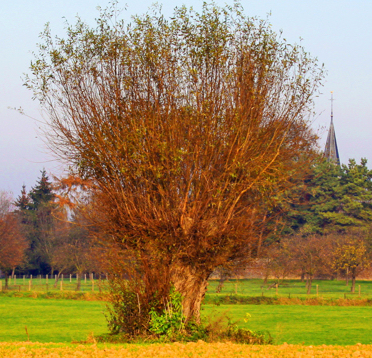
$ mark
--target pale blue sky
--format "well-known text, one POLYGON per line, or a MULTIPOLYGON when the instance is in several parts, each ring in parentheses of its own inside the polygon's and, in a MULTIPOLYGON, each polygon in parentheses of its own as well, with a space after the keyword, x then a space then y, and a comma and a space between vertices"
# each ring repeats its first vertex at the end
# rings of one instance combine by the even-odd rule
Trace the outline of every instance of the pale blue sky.
MULTIPOLYGON (((315 129, 323 128, 320 146, 324 146, 330 119, 330 91, 334 91, 334 121, 341 159, 344 164, 351 158, 359 159, 366 156, 372 168, 372 68, 372 1, 368 0, 343 1, 339 0, 241 0, 242 5, 249 16, 265 17, 271 11, 270 21, 276 31, 282 28, 284 37, 290 42, 298 42, 300 37, 306 50, 318 58, 319 62, 324 63, 328 72, 321 95, 316 102, 316 110, 318 114, 313 125, 315 129)), ((64 16, 73 24, 75 15, 79 14, 82 19, 92 24, 98 13, 95 6, 106 7, 108 0, 16 0, 6 2, 1 0, 0 13, 0 46, 0 190, 12 190, 17 197, 24 182, 29 190, 35 183, 43 166, 50 173, 58 174, 63 168, 49 156, 37 132, 37 122, 8 109, 7 107, 23 107, 27 113, 38 119, 42 119, 39 110, 38 103, 31 101, 31 93, 22 86, 21 74, 27 72, 38 37, 46 22, 50 22, 53 33, 63 36, 64 16)), ((122 14, 124 18, 129 19, 130 15, 143 13, 154 1, 148 0, 127 1, 128 10, 122 14)), ((200 9, 202 2, 194 0, 184 1, 161 1, 165 15, 171 15, 173 7, 184 4, 200 9)), ((217 4, 224 5, 226 1, 215 0, 217 4)))

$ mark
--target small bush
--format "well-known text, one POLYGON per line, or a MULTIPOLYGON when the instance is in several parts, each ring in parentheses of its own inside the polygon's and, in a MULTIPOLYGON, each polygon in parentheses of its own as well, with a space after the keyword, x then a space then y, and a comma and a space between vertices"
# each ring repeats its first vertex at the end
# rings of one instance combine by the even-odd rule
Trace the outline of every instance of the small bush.
MULTIPOLYGON (((273 340, 269 332, 263 332, 257 331, 257 332, 244 328, 238 328, 238 322, 233 322, 229 316, 227 311, 225 313, 217 315, 211 315, 208 324, 205 325, 205 329, 207 337, 207 342, 230 341, 235 343, 248 344, 272 344, 273 340)), ((246 317, 251 317, 248 313, 246 317)), ((247 318, 243 320, 247 322, 247 318)))
POLYGON ((236 322, 232 322, 227 314, 215 315, 201 323, 197 323, 191 320, 187 321, 182 310, 182 295, 172 288, 169 295, 169 299, 165 303, 162 311, 158 312, 155 308, 151 308, 149 312, 149 321, 141 326, 148 329, 138 329, 137 334, 132 334, 135 332, 127 331, 122 327, 133 327, 136 314, 139 310, 137 298, 128 291, 126 296, 122 290, 116 300, 110 302, 115 305, 110 309, 109 326, 111 334, 96 337, 97 342, 116 343, 140 343, 145 342, 149 343, 160 342, 195 342, 201 340, 208 342, 230 341, 238 343, 253 344, 272 344, 272 339, 269 333, 261 332, 257 332, 244 328, 239 328, 236 322))
MULTIPOLYGON (((119 285, 111 290, 110 299, 110 305, 107 305, 108 313, 107 317, 109 330, 113 335, 118 334, 123 334, 123 336, 134 337, 142 334, 148 330, 148 322, 149 312, 148 307, 141 305, 140 297, 127 286, 126 286, 124 281, 119 288, 119 285)), ((114 281, 111 286, 116 284, 114 281)))
POLYGON ((150 332, 160 336, 164 336, 171 337, 179 333, 184 332, 186 327, 186 323, 185 318, 182 312, 182 298, 181 294, 176 291, 172 287, 170 294, 170 300, 166 302, 165 307, 162 313, 158 314, 155 309, 151 309, 150 314, 151 319, 150 320, 149 328, 150 332))

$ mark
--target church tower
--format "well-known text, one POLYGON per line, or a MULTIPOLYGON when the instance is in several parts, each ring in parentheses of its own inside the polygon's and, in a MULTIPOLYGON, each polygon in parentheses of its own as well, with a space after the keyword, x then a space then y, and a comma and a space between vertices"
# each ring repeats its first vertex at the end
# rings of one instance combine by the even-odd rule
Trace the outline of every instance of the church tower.
POLYGON ((332 161, 336 164, 340 164, 340 160, 339 155, 336 138, 334 126, 333 121, 333 92, 331 92, 331 122, 330 127, 328 133, 326 144, 324 152, 324 155, 328 161, 332 161))

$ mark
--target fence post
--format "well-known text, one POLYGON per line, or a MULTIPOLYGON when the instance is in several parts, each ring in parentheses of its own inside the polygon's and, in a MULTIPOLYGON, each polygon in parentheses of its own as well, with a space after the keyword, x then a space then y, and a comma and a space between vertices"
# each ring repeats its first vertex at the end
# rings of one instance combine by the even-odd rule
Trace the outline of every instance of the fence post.
POLYGON ((16 275, 14 275, 14 285, 16 285, 16 275))
POLYGON ((60 284, 60 290, 63 291, 63 282, 61 279, 60 284))
POLYGON ((25 285, 25 275, 23 275, 23 282, 25 285))
POLYGON ((31 279, 30 281, 29 279, 29 291, 31 291, 32 283, 31 279))
POLYGON ((46 284, 48 284, 48 273, 46 276, 46 284))
POLYGON ((278 283, 276 283, 276 295, 278 295, 278 283))
POLYGON ((84 279, 86 285, 86 274, 84 274, 84 279))
POLYGON ((70 284, 72 281, 72 275, 70 273, 70 284))
POLYGON ((90 281, 92 282, 92 292, 94 292, 94 280, 90 281))
POLYGON ((30 278, 31 282, 32 281, 33 275, 31 273, 30 278))

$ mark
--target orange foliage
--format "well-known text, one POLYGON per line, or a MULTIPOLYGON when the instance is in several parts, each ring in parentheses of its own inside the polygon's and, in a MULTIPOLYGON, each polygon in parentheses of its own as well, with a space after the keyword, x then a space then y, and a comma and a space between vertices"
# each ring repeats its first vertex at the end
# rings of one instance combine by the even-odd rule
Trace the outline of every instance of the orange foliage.
POLYGON ((25 250, 27 246, 25 239, 21 232, 18 220, 15 214, 11 210, 11 206, 12 198, 2 191, 0 194, 0 268, 6 272, 14 268, 22 262, 25 250))

